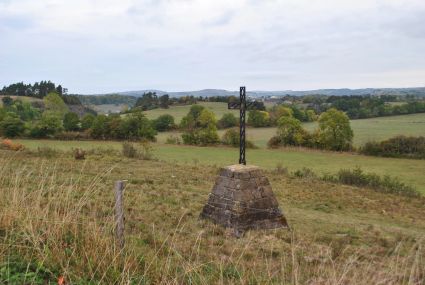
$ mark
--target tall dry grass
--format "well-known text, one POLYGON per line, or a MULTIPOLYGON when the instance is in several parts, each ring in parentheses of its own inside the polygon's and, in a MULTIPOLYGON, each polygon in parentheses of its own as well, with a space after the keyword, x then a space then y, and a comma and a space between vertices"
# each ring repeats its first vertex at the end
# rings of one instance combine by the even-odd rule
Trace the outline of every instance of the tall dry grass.
MULTIPOLYGON (((226 235, 226 231, 201 220, 195 226, 182 215, 176 226, 165 235, 158 230, 155 225, 150 225, 152 242, 149 250, 141 250, 137 244, 145 237, 129 232, 125 249, 120 252, 113 237, 113 202, 112 187, 108 178, 113 168, 106 169, 94 177, 85 177, 85 164, 81 162, 81 171, 76 174, 60 172, 58 166, 63 161, 39 159, 31 165, 13 155, 3 155, 0 159, 0 264, 6 265, 8 261, 17 259, 27 265, 27 271, 34 267, 48 271, 44 282, 54 282, 61 275, 72 284, 413 284, 425 284, 425 253, 423 240, 401 240, 386 253, 374 252, 366 246, 354 246, 349 243, 323 245, 299 232, 293 232, 286 241, 278 237, 277 231, 268 232, 261 235, 248 233, 243 239, 237 239, 226 235), (210 235, 221 235, 226 239, 234 239, 234 248, 227 248, 227 253, 220 256, 203 254, 207 245, 210 252, 224 250, 222 245, 209 242, 210 235), (192 232, 190 247, 186 245, 181 234, 189 228, 192 232), (256 246, 260 243, 267 244, 267 251, 256 246)), ((36 283, 36 277, 29 275, 26 284, 36 283)))

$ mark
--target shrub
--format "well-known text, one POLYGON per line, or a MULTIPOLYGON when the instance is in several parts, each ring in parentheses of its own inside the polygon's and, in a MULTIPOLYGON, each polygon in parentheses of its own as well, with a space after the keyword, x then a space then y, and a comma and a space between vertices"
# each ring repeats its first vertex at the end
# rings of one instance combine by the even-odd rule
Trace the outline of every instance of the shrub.
POLYGON ((276 166, 276 167, 273 172, 277 174, 281 174, 286 175, 288 174, 288 170, 285 166, 284 168, 282 163, 278 163, 276 166))
POLYGON ((85 159, 85 155, 86 153, 83 149, 77 148, 73 150, 74 154, 74 158, 77 160, 83 160, 85 159))
POLYGON ((268 148, 278 148, 280 146, 281 142, 280 138, 278 136, 274 136, 272 137, 271 137, 267 144, 268 148))
POLYGON ((92 137, 98 139, 104 139, 109 132, 108 125, 108 117, 104 115, 99 115, 94 118, 94 119, 91 126, 91 132, 90 132, 92 137))
POLYGON ((166 144, 173 144, 177 145, 181 144, 181 140, 179 136, 171 135, 166 138, 166 144))
POLYGON ((415 197, 419 197, 420 193, 413 187, 409 186, 402 182, 397 178, 386 175, 382 177, 374 173, 364 173, 362 169, 358 167, 352 170, 348 169, 342 169, 335 175, 326 175, 323 180, 335 182, 348 185, 352 185, 362 187, 367 187, 373 189, 377 191, 401 195, 415 197))
POLYGON ((415 137, 398 136, 379 142, 367 142, 364 146, 360 148, 360 153, 368 155, 380 156, 391 157, 405 157, 410 158, 425 159, 425 137, 415 137))
POLYGON ((145 140, 155 141, 156 130, 153 127, 152 121, 146 118, 146 116, 141 112, 136 112, 129 115, 123 119, 119 126, 119 131, 121 138, 132 140, 144 139, 145 140))
POLYGON ((343 151, 348 150, 351 148, 353 136, 353 132, 350 126, 350 122, 348 116, 343 112, 332 108, 327 111, 321 114, 319 118, 319 141, 322 147, 326 149, 337 151, 343 151))
POLYGON ((153 155, 153 148, 149 141, 143 141, 140 143, 139 154, 139 158, 145 160, 152 160, 154 156, 153 155))
POLYGON ((4 135, 3 136, 12 138, 15 137, 22 135, 25 130, 25 126, 23 121, 18 117, 14 114, 7 114, 4 119, 0 122, 0 135, 4 135))
POLYGON ((2 98, 3 106, 7 107, 12 105, 13 104, 13 100, 10 96, 6 96, 2 98))
POLYGON ((135 158, 145 160, 149 160, 153 159, 153 149, 151 145, 150 145, 148 141, 144 141, 138 144, 129 142, 124 142, 122 145, 122 152, 123 156, 130 158, 135 158))
POLYGON ((123 143, 122 144, 122 152, 123 156, 130 158, 136 158, 137 156, 137 150, 134 144, 135 143, 125 142, 123 143))
POLYGON ((75 131, 79 130, 80 126, 79 127, 80 122, 79 118, 77 114, 72 112, 69 112, 65 114, 63 121, 63 125, 65 130, 68 131, 75 131))
POLYGON ((279 119, 277 123, 278 125, 277 136, 279 137, 281 145, 290 145, 299 146, 304 144, 305 139, 307 132, 302 127, 301 123, 298 119, 291 117, 286 117, 284 116, 279 119))
POLYGON ((217 132, 216 121, 214 113, 208 110, 201 106, 195 105, 191 107, 189 112, 182 120, 181 126, 184 130, 182 137, 184 143, 194 145, 210 145, 215 144, 219 142, 219 137, 217 132))
POLYGON ((293 113, 292 109, 284 105, 273 105, 275 106, 271 107, 269 112, 271 124, 276 125, 277 121, 282 117, 293 117, 293 113))
POLYGON ((304 167, 301 169, 297 170, 292 174, 296 177, 301 178, 312 179, 317 178, 317 176, 312 169, 304 167))
POLYGON ((92 127, 93 123, 95 119, 95 116, 91 114, 85 114, 81 121, 81 128, 82 130, 86 130, 92 127))
POLYGON ((227 128, 229 128, 237 126, 238 122, 238 120, 233 113, 224 113, 222 117, 217 123, 218 128, 222 129, 227 128))
POLYGON ((253 110, 248 112, 248 119, 247 121, 248 125, 255 127, 265 127, 270 125, 270 117, 268 112, 264 111, 261 111, 253 110))
POLYGON ((19 143, 11 141, 13 140, 8 139, 4 139, 1 144, 1 147, 8 150, 17 151, 23 150, 25 149, 24 145, 23 145, 19 143))
POLYGON ((165 114, 158 117, 158 118, 153 121, 154 128, 158 131, 161 132, 171 130, 175 128, 175 124, 173 115, 165 114))
POLYGON ((52 136, 59 133, 63 130, 62 120, 60 116, 55 113, 49 112, 48 111, 43 113, 41 121, 33 127, 30 131, 31 138, 32 137, 39 138, 43 137, 52 136))
MULTIPOLYGON (((239 147, 240 145, 240 136, 239 129, 237 128, 233 128, 228 130, 227 130, 222 137, 222 144, 231 146, 235 147, 239 147)), ((251 141, 247 140, 246 141, 246 147, 249 148, 257 148, 251 141)))

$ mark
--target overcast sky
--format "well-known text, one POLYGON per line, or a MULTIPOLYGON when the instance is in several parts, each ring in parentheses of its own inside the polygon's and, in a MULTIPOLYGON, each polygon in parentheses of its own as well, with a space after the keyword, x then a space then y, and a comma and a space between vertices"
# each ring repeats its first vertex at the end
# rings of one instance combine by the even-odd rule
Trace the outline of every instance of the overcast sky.
POLYGON ((325 88, 402 87, 425 86, 425 0, 202 0, 0 0, 0 86, 19 81, 29 82, 51 80, 69 88, 70 93, 95 93, 147 89, 178 91, 214 88, 237 90, 240 85, 246 85, 249 90, 303 90, 325 88))

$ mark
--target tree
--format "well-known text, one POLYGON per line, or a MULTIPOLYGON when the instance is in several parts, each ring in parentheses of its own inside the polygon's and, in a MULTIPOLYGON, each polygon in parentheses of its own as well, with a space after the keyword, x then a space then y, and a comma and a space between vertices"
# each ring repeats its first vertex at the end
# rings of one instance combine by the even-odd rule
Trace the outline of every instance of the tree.
POLYGON ((192 105, 188 113, 185 117, 182 118, 180 125, 182 129, 187 129, 185 130, 191 129, 195 129, 193 128, 199 127, 199 119, 201 112, 205 109, 203 106, 195 104, 196 105, 192 105))
POLYGON ((63 129, 62 119, 61 118, 57 113, 47 111, 42 114, 42 117, 39 123, 34 126, 31 130, 31 136, 34 137, 45 137, 54 135, 62 131, 63 129))
POLYGON ((2 98, 3 106, 6 107, 11 106, 13 103, 13 99, 11 97, 7 96, 6 96, 2 98))
POLYGON ((219 137, 217 132, 216 121, 214 113, 206 109, 202 106, 197 105, 193 105, 190 110, 188 114, 182 119, 181 125, 185 132, 182 135, 183 142, 186 144, 203 145, 214 144, 219 141, 219 137))
POLYGON ((213 112, 206 109, 204 109, 201 113, 199 119, 201 127, 201 128, 199 132, 199 140, 201 145, 204 145, 215 144, 219 142, 219 138, 216 125, 217 123, 215 116, 213 112))
POLYGON ((20 100, 15 100, 12 106, 16 114, 24 121, 29 121, 34 119, 38 119, 40 117, 40 113, 39 109, 35 108, 28 102, 24 102, 20 100))
POLYGON ((61 85, 59 85, 56 87, 56 91, 61 97, 63 94, 63 89, 61 85))
POLYGON ((145 139, 149 140, 154 141, 155 139, 156 132, 151 121, 147 119, 145 115, 141 112, 137 112, 131 114, 123 120, 120 126, 120 131, 122 135, 123 135, 125 139, 145 139))
POLYGON ((159 106, 162 108, 168 109, 170 104, 169 95, 167 94, 164 95, 159 97, 159 106))
POLYGON ((276 105, 272 107, 269 112, 270 118, 270 120, 273 125, 277 124, 277 121, 283 116, 289 117, 293 117, 293 111, 289 107, 282 105, 276 105))
POLYGON ((108 133, 105 134, 105 136, 110 138, 121 139, 125 138, 125 134, 123 132, 121 128, 123 121, 123 120, 119 114, 114 114, 116 115, 110 115, 108 116, 107 127, 108 133))
POLYGON ((56 113, 62 117, 68 112, 68 108, 61 97, 56 93, 52 92, 43 98, 43 101, 45 105, 46 110, 56 113))
MULTIPOLYGON (((240 145, 240 135, 239 128, 231 128, 227 130, 226 131, 222 137, 221 142, 225 145, 227 145, 235 147, 239 147, 240 145)), ((247 140, 245 142, 247 148, 257 148, 251 141, 247 140)))
POLYGON ((300 108, 295 105, 291 105, 291 107, 290 107, 293 113, 293 117, 303 122, 308 121, 307 115, 306 115, 305 111, 300 109, 300 108))
POLYGON ((22 135, 25 129, 24 123, 17 115, 12 113, 8 113, 3 119, 0 123, 0 133, 2 136, 9 137, 14 137, 22 135))
POLYGON ((159 105, 158 98, 155 92, 147 92, 149 93, 144 93, 142 97, 138 98, 138 99, 136 102, 135 107, 137 107, 144 111, 153 109, 158 108, 158 103, 159 105))
POLYGON ((238 120, 233 113, 224 113, 222 117, 218 122, 218 127, 222 129, 227 128, 229 128, 237 126, 238 122, 238 120))
POLYGON ((91 127, 91 134, 93 138, 101 139, 105 139, 107 134, 109 133, 108 124, 108 117, 105 115, 100 115, 96 116, 91 127))
POLYGON ((321 114, 318 121, 319 123, 319 141, 323 148, 338 151, 348 150, 352 147, 353 132, 350 126, 350 122, 348 116, 344 112, 336 110, 335 108, 332 108, 327 111, 321 114))
POLYGON ((86 130, 92 127, 93 123, 95 119, 95 116, 92 114, 87 114, 85 115, 84 115, 81 121, 81 128, 82 130, 86 130))
POLYGON ((6 117, 7 113, 6 109, 4 108, 0 108, 0 122, 6 117))
POLYGON ((80 121, 78 116, 77 114, 72 112, 69 112, 65 114, 63 122, 64 129, 67 131, 78 131, 80 127, 79 126, 80 121))
POLYGON ((280 140, 281 144, 286 145, 292 145, 299 146, 303 144, 305 136, 307 132, 303 129, 301 123, 297 118, 287 117, 283 116, 278 121, 278 127, 277 134, 280 140))
POLYGON ((174 128, 175 127, 174 118, 174 117, 168 114, 165 114, 160 116, 155 120, 154 121, 154 126, 156 130, 161 132, 170 130, 174 128))
POLYGON ((265 127, 270 125, 270 117, 267 111, 262 111, 252 110, 254 111, 249 111, 248 116, 248 124, 254 127, 265 127))
POLYGON ((318 117, 319 116, 317 116, 315 111, 311 109, 310 109, 306 111, 307 120, 310 122, 316 121, 318 117))

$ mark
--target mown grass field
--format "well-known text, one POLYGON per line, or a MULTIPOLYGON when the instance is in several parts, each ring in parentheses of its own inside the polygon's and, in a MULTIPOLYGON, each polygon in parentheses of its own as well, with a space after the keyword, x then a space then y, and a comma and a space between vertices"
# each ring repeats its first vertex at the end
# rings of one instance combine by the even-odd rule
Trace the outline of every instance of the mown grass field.
POLYGON ((75 161, 69 153, 60 153, 48 158, 35 154, 0 150, 0 238, 0 284, 57 284, 58 276, 63 276, 68 284, 416 284, 423 284, 425 276, 425 220, 424 198, 410 198, 379 193, 366 189, 337 185, 314 180, 295 178, 270 171, 266 172, 280 205, 289 221, 292 231, 281 229, 265 231, 249 231, 241 238, 235 238, 229 231, 198 218, 200 211, 207 200, 219 168, 194 162, 182 163, 129 159, 105 152, 88 155, 85 161, 75 161), (128 180, 124 194, 124 206, 126 246, 122 252, 116 247, 113 236, 114 204, 113 183, 117 180, 128 180))
MULTIPOLYGON (((354 134, 353 142, 355 146, 360 146, 369 141, 376 140, 380 141, 398 135, 425 136, 425 113, 420 114, 416 114, 396 116, 373 118, 369 119, 351 120, 351 124, 354 134)), ((247 132, 248 139, 252 141, 257 147, 265 148, 269 139, 276 134, 276 127, 269 128, 249 128, 247 132)), ((156 109, 145 112, 148 118, 154 119, 163 114, 169 114, 175 117, 176 122, 180 122, 181 118, 186 115, 190 108, 189 104, 188 106, 178 106, 167 109, 156 109)), ((227 104, 216 102, 201 102, 200 104, 211 110, 216 114, 216 118, 220 119, 225 112, 233 112, 238 117, 238 111, 232 110, 227 110, 227 104)), ((317 122, 303 124, 307 130, 312 131, 317 127, 317 122)), ((168 133, 163 133, 158 136, 159 142, 165 142, 168 133)), ((218 134, 222 135, 225 131, 221 130, 218 134)))
MULTIPOLYGON (((400 180, 415 187, 425 194, 425 160, 417 160, 374 157, 346 153, 326 152, 293 148, 295 149, 281 149, 277 150, 259 149, 247 149, 247 159, 248 163, 260 166, 269 169, 273 169, 280 165, 288 168, 289 171, 294 171, 305 167, 313 169, 316 172, 321 174, 328 173, 334 174, 341 169, 360 167, 366 171, 373 172, 382 175, 389 175, 400 178, 400 180)), ((202 147, 170 145, 158 143, 153 144, 153 152, 156 157, 163 161, 191 164, 212 165, 219 166, 232 164, 238 161, 238 150, 233 148, 223 147, 202 147)), ((28 149, 35 149, 45 146, 62 150, 69 150, 73 148, 93 149, 98 148, 120 150, 122 142, 100 141, 65 141, 43 140, 17 140, 25 145, 28 149)))

